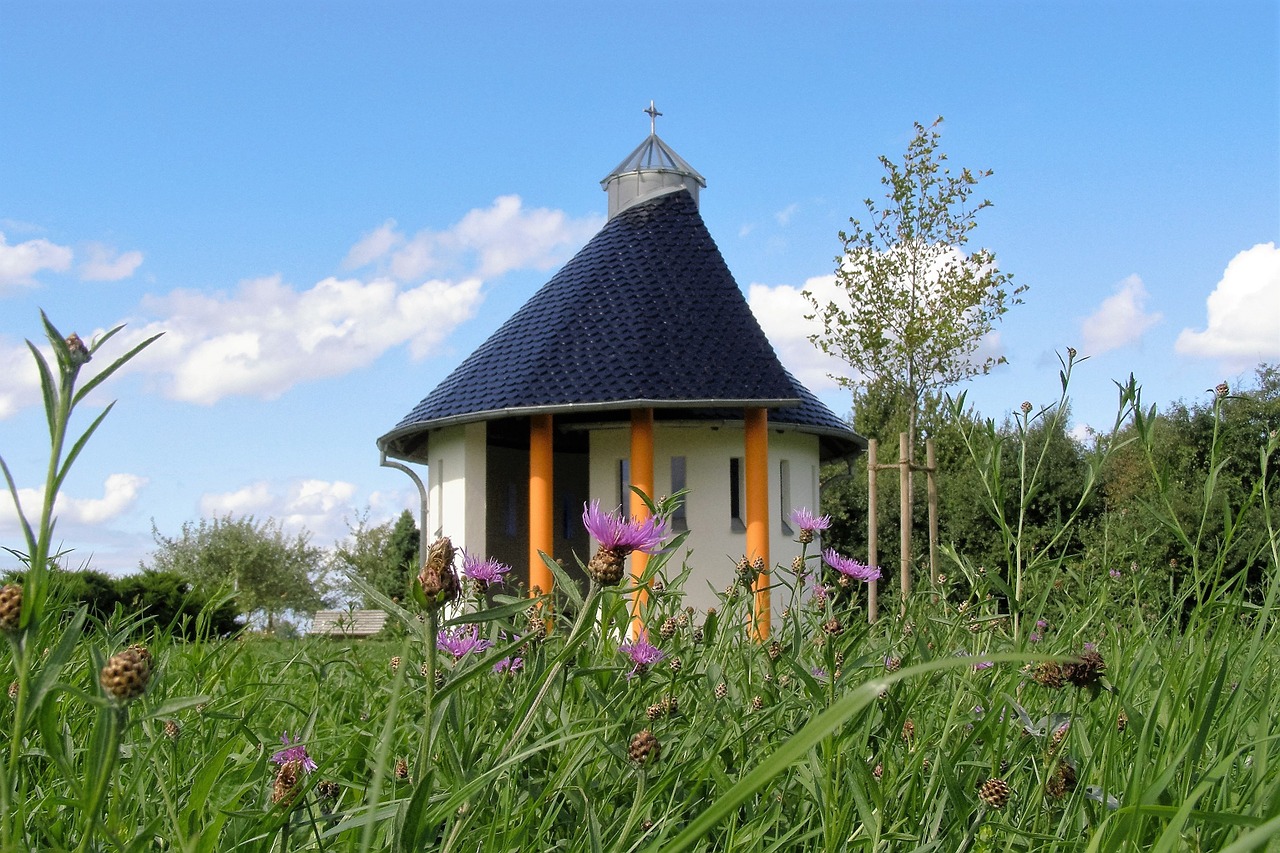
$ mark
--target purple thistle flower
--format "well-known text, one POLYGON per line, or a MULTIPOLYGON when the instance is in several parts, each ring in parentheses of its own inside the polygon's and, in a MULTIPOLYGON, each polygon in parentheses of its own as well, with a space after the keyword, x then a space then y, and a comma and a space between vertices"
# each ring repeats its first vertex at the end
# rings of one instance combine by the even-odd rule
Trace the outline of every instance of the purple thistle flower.
POLYGON ((869 582, 881 577, 880 569, 840 555, 833 549, 829 548, 823 551, 823 558, 827 565, 844 575, 860 581, 869 582))
POLYGON ((828 591, 827 587, 819 583, 815 583, 812 593, 812 599, 816 604, 821 605, 825 604, 828 595, 828 591))
POLYGON ((979 671, 991 668, 994 666, 993 662, 984 660, 973 663, 973 671, 979 671))
POLYGON ((1038 633, 1034 632, 1028 636, 1028 641, 1032 643, 1039 643, 1042 639, 1042 635, 1038 633))
POLYGON ((598 500, 584 505, 583 522, 586 529, 597 541, 602 549, 614 549, 628 552, 636 550, 651 554, 660 550, 667 533, 665 520, 658 517, 650 517, 640 520, 624 517, 620 512, 605 512, 600 509, 598 500))
POLYGON ((626 643, 619 646, 619 651, 627 655, 633 664, 633 669, 626 676, 628 680, 646 670, 650 664, 659 662, 665 657, 665 653, 645 640, 641 639, 634 642, 626 643))
POLYGON ((811 675, 816 679, 821 681, 826 680, 827 676, 826 670, 819 666, 815 666, 811 668, 811 675))
POLYGON ((1042 619, 1037 619, 1035 624, 1037 628, 1042 630, 1048 628, 1049 624, 1046 620, 1042 619))
POLYGON ((524 665, 524 661, 522 657, 508 657, 500 660, 493 667, 493 672, 497 674, 513 674, 523 670, 524 665))
POLYGON ((493 558, 485 559, 464 552, 463 565, 463 574, 468 578, 486 585, 500 583, 504 580, 504 576, 511 571, 512 567, 493 558))
POLYGON ((803 543, 811 542, 816 533, 827 530, 831 525, 830 515, 815 516, 809 509, 801 507, 793 510, 790 516, 791 523, 800 530, 799 540, 803 543))
POLYGON ((317 769, 317 764, 309 755, 305 747, 298 738, 291 740, 286 730, 281 736, 281 740, 286 748, 273 754, 270 760, 280 766, 296 760, 308 775, 317 769))
POLYGON ((1117 580, 1121 578, 1121 572, 1117 569, 1113 568, 1109 570, 1109 575, 1113 580, 1117 580))
POLYGON ((479 636, 479 629, 477 625, 473 624, 469 626, 461 626, 452 630, 442 630, 437 633, 437 647, 450 653, 455 661, 474 651, 482 651, 492 646, 492 642, 479 636))

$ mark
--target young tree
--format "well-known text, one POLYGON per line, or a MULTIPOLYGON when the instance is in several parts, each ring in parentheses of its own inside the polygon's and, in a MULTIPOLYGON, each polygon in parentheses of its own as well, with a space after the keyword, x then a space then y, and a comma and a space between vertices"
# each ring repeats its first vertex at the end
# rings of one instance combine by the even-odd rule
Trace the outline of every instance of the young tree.
POLYGON ((240 610, 247 615, 262 614, 268 631, 274 630, 276 617, 285 612, 312 613, 324 605, 327 589, 323 550, 309 543, 309 534, 304 531, 294 536, 287 535, 273 518, 260 523, 249 516, 236 519, 229 514, 219 518, 184 523, 178 538, 164 537, 153 524, 153 536, 158 546, 149 569, 174 572, 190 580, 198 588, 209 594, 222 587, 233 587, 240 610))
POLYGON ((839 357, 851 367, 851 375, 834 377, 845 387, 858 387, 873 383, 892 390, 906 402, 910 457, 913 462, 919 416, 927 393, 989 371, 1004 358, 973 359, 982 340, 1011 305, 1018 304, 1026 286, 1012 287, 1011 276, 998 270, 994 253, 984 248, 966 254, 964 249, 977 222, 977 213, 990 205, 990 201, 970 202, 977 183, 992 172, 963 170, 956 176, 945 165, 947 155, 939 150, 941 117, 927 128, 918 123, 901 165, 881 155, 887 203, 883 207, 867 198, 868 223, 851 218, 851 230, 839 234, 844 249, 837 259, 836 277, 848 300, 821 302, 808 290, 804 294, 824 328, 810 338, 823 352, 839 357))
MULTIPOLYGON (((419 532, 412 514, 407 510, 403 511, 394 523, 388 522, 378 525, 369 525, 368 510, 357 516, 355 524, 348 523, 349 537, 336 545, 333 553, 336 566, 343 572, 361 579, 388 597, 401 600, 406 596, 410 579, 417 571, 419 545, 419 532)), ((371 602, 365 601, 365 606, 370 606, 371 602)))

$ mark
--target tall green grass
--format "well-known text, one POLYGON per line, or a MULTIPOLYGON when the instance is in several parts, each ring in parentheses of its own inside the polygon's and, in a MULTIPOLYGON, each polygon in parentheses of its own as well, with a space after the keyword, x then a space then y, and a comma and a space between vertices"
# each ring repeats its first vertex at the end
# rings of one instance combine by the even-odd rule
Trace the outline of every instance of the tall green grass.
MULTIPOLYGON (((806 551, 807 578, 792 588, 776 571, 774 597, 789 604, 767 643, 751 638, 749 577, 722 597, 714 613, 685 608, 678 548, 650 560, 645 626, 665 657, 638 674, 622 650, 632 618, 626 588, 577 589, 560 570, 555 594, 533 603, 514 590, 465 588, 461 606, 430 615, 383 601, 403 630, 401 639, 281 641, 251 636, 186 642, 126 611, 81 629, 88 617, 49 595, 10 632, 0 683, 12 683, 8 725, 0 732, 3 850, 573 850, 1246 850, 1266 848, 1280 831, 1280 692, 1270 687, 1280 658, 1275 614, 1280 543, 1270 495, 1259 485, 1251 496, 1267 523, 1267 579, 1263 589, 1246 589, 1205 563, 1181 607, 1158 613, 1144 607, 1144 579, 1079 562, 1065 546, 1012 558, 1018 583, 980 571, 955 554, 944 582, 918 590, 902 614, 867 626, 859 589, 839 589, 806 551), (152 661, 148 690, 135 700, 111 699, 99 681, 106 661, 142 636, 152 661), (437 627, 473 626, 493 646, 456 659, 433 644, 437 627), (285 735, 304 744, 317 769, 287 778, 275 756, 285 735), (1093 647, 1106 669, 1082 671, 1079 660, 1093 647), (496 673, 495 664, 518 657, 522 666, 496 673)), ((1184 533, 1189 548, 1208 535, 1231 541, 1234 513, 1217 505, 1209 468, 1201 527, 1184 533)), ((992 495, 1036 489, 1035 459, 1014 472, 986 469, 992 495)), ((28 553, 37 556, 48 517, 32 524, 28 553)), ((50 432, 56 437, 72 413, 54 407, 50 432)), ((1017 545, 1017 519, 992 532, 1017 545)), ((1265 462, 1277 448, 1272 435, 1259 450, 1265 462)), ((975 459, 992 458, 975 435, 975 459)), ((1138 407, 1143 425, 1159 415, 1138 407)))

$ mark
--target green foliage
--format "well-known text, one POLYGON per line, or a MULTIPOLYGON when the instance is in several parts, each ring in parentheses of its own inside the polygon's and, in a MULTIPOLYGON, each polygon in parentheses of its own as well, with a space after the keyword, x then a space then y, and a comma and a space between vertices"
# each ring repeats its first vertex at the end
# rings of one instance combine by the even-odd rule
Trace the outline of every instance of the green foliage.
MULTIPOLYGON (((333 553, 335 568, 346 576, 356 578, 387 598, 399 601, 407 600, 410 579, 417 573, 420 534, 412 514, 405 509, 395 521, 377 525, 369 525, 368 511, 358 516, 355 525, 348 524, 349 536, 335 546, 333 553)), ((363 602, 362 607, 377 607, 367 596, 363 602)))
POLYGON ((153 535, 158 546, 151 559, 150 569, 176 574, 188 580, 206 595, 214 595, 231 588, 241 612, 252 617, 260 617, 268 631, 274 630, 276 618, 285 612, 312 613, 324 606, 328 586, 323 550, 310 544, 307 532, 290 535, 285 533, 273 518, 259 523, 251 516, 234 518, 229 514, 223 517, 184 523, 178 537, 166 537, 153 527, 153 535))
MULTIPOLYGON (((1189 555, 1187 614, 1148 609, 1148 578, 1137 572, 1117 578, 1075 563, 1063 548, 1083 516, 1078 508, 1056 520, 1034 501, 1065 413, 1066 363, 1060 404, 1016 418, 1009 434, 988 421, 971 423, 963 435, 1001 541, 1015 555, 1016 587, 953 551, 956 574, 938 594, 913 596, 903 614, 868 625, 847 617, 803 580, 788 588, 784 570, 773 573, 787 611, 764 644, 749 632, 754 597, 739 582, 724 592, 713 613, 685 608, 682 586, 688 567, 669 567, 670 551, 654 556, 641 582, 650 592, 637 613, 628 589, 591 585, 585 596, 553 560, 556 589, 535 601, 466 584, 454 608, 417 615, 368 586, 365 591, 407 630, 398 643, 240 638, 181 643, 167 629, 153 632, 147 650, 123 647, 144 629, 145 615, 120 608, 105 622, 62 608, 19 624, 12 587, 0 599, 9 654, 0 658, 0 684, 10 682, 12 722, 0 729, 0 849, 7 850, 585 850, 1224 850, 1262 849, 1280 839, 1280 652, 1280 533, 1274 507, 1275 432, 1261 435, 1256 476, 1231 492, 1221 397, 1200 475, 1200 507, 1182 518, 1155 449, 1163 419, 1140 406, 1133 384, 1122 388, 1122 415, 1135 406, 1132 442, 1116 427, 1086 457, 1085 497, 1109 462, 1136 443, 1157 485, 1146 508, 1189 555), (1243 551, 1261 565, 1254 587, 1225 577, 1247 523, 1262 535, 1243 551), (663 656, 638 668, 623 646, 636 618, 663 656), (436 636, 436 628, 486 643, 455 653, 436 636), (1035 637, 1018 632, 1019 617, 1035 621, 1035 637)), ((805 544, 802 563, 818 561, 805 544)))
POLYGON ((866 199, 868 222, 850 219, 850 231, 839 234, 844 249, 836 259, 836 280, 844 292, 841 301, 820 302, 809 290, 804 293, 824 329, 811 339, 823 351, 848 363, 852 375, 836 377, 846 387, 876 383, 907 402, 908 430, 914 443, 916 421, 928 391, 949 387, 966 378, 989 371, 1001 359, 973 360, 981 341, 1027 288, 1012 287, 1011 276, 998 270, 994 253, 984 248, 964 253, 980 212, 992 203, 970 201, 977 185, 990 171, 951 173, 939 148, 941 117, 927 128, 919 124, 900 165, 881 155, 886 205, 866 199))

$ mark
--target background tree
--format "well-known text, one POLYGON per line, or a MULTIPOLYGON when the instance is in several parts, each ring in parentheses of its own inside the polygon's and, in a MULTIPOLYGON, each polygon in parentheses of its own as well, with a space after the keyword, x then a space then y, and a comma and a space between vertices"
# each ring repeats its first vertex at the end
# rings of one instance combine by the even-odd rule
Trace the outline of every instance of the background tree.
POLYGON ((236 519, 229 514, 219 518, 184 523, 179 537, 165 537, 153 526, 153 536, 158 546, 152 557, 150 569, 180 574, 207 595, 227 587, 233 588, 241 612, 252 617, 261 617, 268 631, 274 630, 277 617, 287 611, 311 614, 326 604, 325 596, 330 591, 324 550, 311 545, 307 531, 292 536, 285 533, 273 518, 257 523, 251 515, 236 519))
POLYGON ((881 155, 886 205, 866 198, 867 224, 851 217, 851 230, 839 233, 844 249, 836 259, 836 279, 846 298, 822 303, 808 290, 804 294, 824 328, 810 340, 825 353, 839 357, 851 367, 851 375, 834 377, 846 388, 873 384, 905 400, 910 459, 914 461, 919 417, 928 393, 987 372, 1004 358, 974 359, 980 342, 1026 289, 1024 285, 1011 290, 1011 276, 997 269, 995 254, 984 247, 965 255, 964 249, 977 222, 977 212, 991 205, 991 201, 970 202, 978 181, 993 173, 962 170, 957 176, 945 167, 946 154, 939 150, 941 117, 927 128, 918 123, 901 165, 881 155))
MULTIPOLYGON (((407 509, 393 522, 370 526, 367 510, 358 516, 354 525, 348 522, 349 536, 344 540, 336 544, 333 557, 336 567, 345 574, 359 578, 386 596, 403 600, 407 592, 410 578, 416 574, 419 549, 419 532, 412 514, 407 509)), ((364 600, 362 606, 373 606, 371 602, 364 600)))

